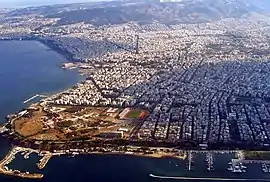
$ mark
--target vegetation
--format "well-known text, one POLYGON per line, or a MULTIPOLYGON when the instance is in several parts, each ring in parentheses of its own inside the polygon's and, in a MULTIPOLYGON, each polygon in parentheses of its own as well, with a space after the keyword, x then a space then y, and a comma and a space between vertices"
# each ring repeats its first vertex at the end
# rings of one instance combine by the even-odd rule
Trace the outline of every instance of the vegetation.
POLYGON ((130 111, 127 115, 128 118, 139 118, 139 116, 140 116, 142 111, 140 110, 136 110, 138 109, 130 111))
POLYGON ((57 126, 60 127, 70 127, 73 123, 73 121, 67 120, 65 121, 64 121, 57 123, 57 126))

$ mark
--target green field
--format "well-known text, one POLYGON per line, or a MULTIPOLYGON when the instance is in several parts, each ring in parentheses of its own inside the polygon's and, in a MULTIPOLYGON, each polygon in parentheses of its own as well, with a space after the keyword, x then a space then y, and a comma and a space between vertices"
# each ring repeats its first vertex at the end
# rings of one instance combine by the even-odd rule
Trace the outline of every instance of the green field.
POLYGON ((142 112, 141 110, 136 109, 131 111, 127 114, 126 118, 127 117, 130 118, 139 118, 139 117, 142 112))

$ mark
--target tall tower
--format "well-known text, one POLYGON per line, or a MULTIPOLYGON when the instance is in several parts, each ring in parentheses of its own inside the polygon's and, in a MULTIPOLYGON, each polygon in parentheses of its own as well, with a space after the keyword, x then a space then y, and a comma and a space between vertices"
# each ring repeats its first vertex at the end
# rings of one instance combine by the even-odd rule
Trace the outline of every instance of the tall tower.
POLYGON ((136 54, 139 54, 139 35, 137 33, 136 38, 136 54))

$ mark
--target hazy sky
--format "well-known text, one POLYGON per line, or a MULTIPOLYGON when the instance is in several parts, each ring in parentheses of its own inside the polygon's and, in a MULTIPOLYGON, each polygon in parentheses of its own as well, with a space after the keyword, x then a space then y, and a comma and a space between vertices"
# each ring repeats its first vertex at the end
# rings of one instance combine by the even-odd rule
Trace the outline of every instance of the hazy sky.
POLYGON ((68 3, 81 2, 98 1, 96 0, 0 0, 0 8, 3 7, 12 7, 27 6, 38 5, 49 4, 53 4, 68 3))

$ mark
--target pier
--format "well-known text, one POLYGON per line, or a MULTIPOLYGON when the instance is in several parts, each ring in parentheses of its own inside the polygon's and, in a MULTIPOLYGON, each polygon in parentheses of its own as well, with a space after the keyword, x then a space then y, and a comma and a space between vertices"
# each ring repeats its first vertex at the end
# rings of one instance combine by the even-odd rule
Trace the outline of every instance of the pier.
POLYGON ((42 174, 34 173, 30 174, 29 172, 23 172, 16 170, 8 169, 7 165, 12 162, 15 158, 16 154, 23 151, 29 152, 29 149, 25 149, 20 147, 13 147, 5 157, 4 159, 0 161, 0 173, 6 175, 15 176, 25 178, 39 179, 43 178, 44 175, 42 174))
POLYGON ((179 176, 181 177, 167 176, 161 176, 150 174, 148 175, 151 177, 161 179, 167 179, 184 180, 196 180, 213 181, 254 181, 252 182, 257 181, 270 181, 270 179, 240 179, 242 178, 237 179, 237 178, 235 179, 231 178, 233 179, 227 178, 210 178, 204 177, 206 178, 202 177, 187 177, 179 176))
POLYGON ((210 171, 214 170, 213 165, 214 164, 213 155, 211 152, 208 152, 206 155, 207 169, 209 171, 210 171))
POLYGON ((35 95, 24 101, 23 100, 23 104, 25 104, 38 97, 39 97, 43 98, 41 97, 45 98, 48 96, 42 95, 37 94, 35 95))
POLYGON ((49 153, 50 154, 45 154, 42 159, 41 158, 38 164, 37 162, 37 165, 39 169, 43 169, 46 165, 50 159, 53 155, 49 153))
POLYGON ((192 161, 192 151, 189 151, 188 154, 188 171, 192 170, 191 169, 192 161))

